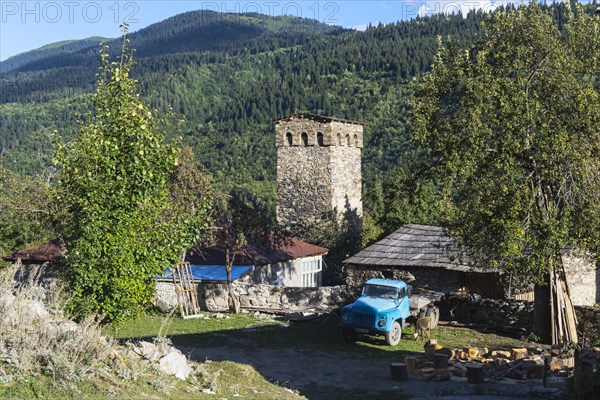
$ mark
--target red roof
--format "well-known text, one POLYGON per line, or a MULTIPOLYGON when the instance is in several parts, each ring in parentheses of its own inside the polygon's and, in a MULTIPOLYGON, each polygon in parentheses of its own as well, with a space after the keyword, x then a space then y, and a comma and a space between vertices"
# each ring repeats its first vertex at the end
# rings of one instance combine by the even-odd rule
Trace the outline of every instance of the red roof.
MULTIPOLYGON (((295 239, 287 238, 284 243, 275 245, 272 247, 255 244, 250 244, 244 249, 233 252, 235 256, 234 261, 234 265, 263 265, 292 260, 298 258, 328 254, 328 249, 314 245, 295 239)), ((195 265, 225 265, 225 249, 220 247, 205 247, 196 249, 189 250, 186 260, 195 265)))
MULTIPOLYGON (((262 265, 292 260, 299 258, 326 254, 328 249, 294 239, 288 238, 281 244, 275 245, 272 247, 255 244, 249 244, 245 249, 236 251, 234 262, 237 265, 262 265)), ((19 258, 24 263, 33 263, 53 261, 62 256, 62 250, 56 239, 47 243, 29 248, 3 257, 4 261, 16 262, 19 258)), ((217 247, 207 247, 191 250, 189 251, 186 260, 197 265, 225 265, 225 249, 217 247)))
POLYGON ((19 258, 24 263, 33 263, 53 261, 62 256, 62 250, 57 240, 54 240, 43 244, 31 247, 9 255, 3 257, 4 261, 16 262, 19 258))

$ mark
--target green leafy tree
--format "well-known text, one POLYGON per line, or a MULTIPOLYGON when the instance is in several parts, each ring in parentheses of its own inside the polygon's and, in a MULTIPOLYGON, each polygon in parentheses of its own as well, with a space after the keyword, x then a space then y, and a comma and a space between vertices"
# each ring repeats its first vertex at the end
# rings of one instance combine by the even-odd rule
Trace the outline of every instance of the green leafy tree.
POLYGON ((583 12, 579 6, 569 13, 565 31, 561 32, 551 16, 534 2, 529 6, 494 14, 485 25, 482 38, 468 49, 462 49, 450 42, 440 46, 431 71, 418 83, 414 97, 413 129, 415 138, 432 153, 433 158, 443 168, 445 179, 453 187, 456 210, 449 227, 450 233, 465 247, 470 258, 478 264, 514 273, 522 279, 545 284, 550 271, 561 263, 561 251, 570 247, 600 254, 600 139, 600 95, 592 83, 598 78, 600 46, 600 18, 583 12))
POLYGON ((105 317, 107 322, 116 322, 135 317, 152 301, 154 294, 153 278, 163 273, 169 265, 177 261, 183 251, 197 242, 210 220, 211 201, 210 182, 196 169, 189 151, 181 151, 166 142, 160 121, 142 101, 136 89, 137 82, 129 76, 134 62, 128 46, 129 41, 126 30, 118 61, 110 62, 107 46, 101 49, 97 91, 93 100, 93 111, 89 114, 78 135, 70 143, 57 145, 56 162, 61 166, 55 203, 66 209, 64 215, 54 222, 67 250, 65 274, 73 296, 71 306, 76 315, 96 313, 105 317))
POLYGON ((52 237, 52 231, 49 216, 48 200, 52 189, 47 180, 39 178, 25 177, 21 179, 0 165, 0 214, 0 256, 20 250, 25 246, 45 241, 52 237))
POLYGON ((274 221, 268 217, 268 212, 250 206, 232 195, 226 202, 224 198, 219 202, 218 218, 217 225, 213 235, 202 245, 215 246, 223 250, 225 254, 225 265, 228 290, 228 301, 231 312, 238 313, 242 310, 233 286, 232 271, 237 259, 238 255, 244 253, 250 247, 259 250, 270 252, 275 251, 281 246, 288 244, 288 240, 274 221))

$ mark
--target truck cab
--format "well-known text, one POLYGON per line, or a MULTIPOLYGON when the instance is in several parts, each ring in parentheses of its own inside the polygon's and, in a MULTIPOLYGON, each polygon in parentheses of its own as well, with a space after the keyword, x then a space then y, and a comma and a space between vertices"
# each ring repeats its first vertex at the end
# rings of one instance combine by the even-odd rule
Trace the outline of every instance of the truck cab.
POLYGON ((376 278, 368 280, 364 285, 361 296, 353 303, 342 308, 341 315, 344 336, 347 341, 355 341, 359 334, 384 335, 388 345, 395 346, 400 341, 402 329, 406 326, 406 319, 411 315, 409 286, 403 281, 376 278))

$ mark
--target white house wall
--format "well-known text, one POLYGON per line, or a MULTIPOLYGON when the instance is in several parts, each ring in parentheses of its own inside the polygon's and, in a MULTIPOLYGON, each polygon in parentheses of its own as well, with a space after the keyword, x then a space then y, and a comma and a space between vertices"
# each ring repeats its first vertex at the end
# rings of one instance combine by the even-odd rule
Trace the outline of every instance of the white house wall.
POLYGON ((288 261, 264 265, 255 267, 248 282, 256 284, 263 284, 290 287, 306 287, 311 285, 306 283, 304 276, 303 266, 310 265, 318 265, 318 270, 313 271, 315 275, 316 287, 321 286, 322 266, 322 256, 311 256, 288 261))

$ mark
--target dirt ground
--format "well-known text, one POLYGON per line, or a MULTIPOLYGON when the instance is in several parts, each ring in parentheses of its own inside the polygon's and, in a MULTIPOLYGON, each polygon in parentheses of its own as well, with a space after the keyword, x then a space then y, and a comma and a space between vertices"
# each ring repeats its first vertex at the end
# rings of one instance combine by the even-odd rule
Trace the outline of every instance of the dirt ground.
MULTIPOLYGON (((389 367, 390 357, 369 357, 349 351, 297 348, 271 348, 264 346, 244 345, 243 341, 239 341, 236 345, 200 347, 192 346, 179 346, 182 351, 199 361, 211 360, 220 361, 228 360, 251 365, 265 378, 280 385, 294 390, 310 399, 357 399, 361 398, 394 399, 426 399, 434 397, 438 399, 469 399, 504 400, 534 398, 552 398, 560 391, 543 388, 540 380, 521 384, 514 381, 505 381, 475 385, 468 384, 465 378, 453 377, 451 381, 443 382, 426 382, 413 375, 408 382, 391 381, 389 367)), ((557 381, 552 385, 557 387, 557 381)))

